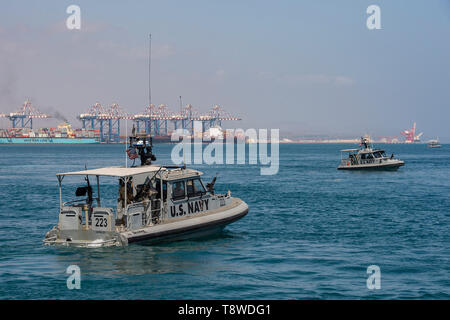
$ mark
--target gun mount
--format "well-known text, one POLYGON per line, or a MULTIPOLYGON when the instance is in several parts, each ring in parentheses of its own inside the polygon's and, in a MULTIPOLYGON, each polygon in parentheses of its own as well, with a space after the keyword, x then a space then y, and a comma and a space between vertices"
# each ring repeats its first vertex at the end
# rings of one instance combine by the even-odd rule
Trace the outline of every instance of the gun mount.
POLYGON ((129 138, 129 145, 126 151, 128 155, 129 159, 133 160, 139 157, 141 162, 141 166, 147 165, 151 165, 152 161, 156 161, 156 156, 153 154, 152 149, 153 148, 151 135, 147 134, 136 134, 134 128, 133 129, 132 134, 129 138))

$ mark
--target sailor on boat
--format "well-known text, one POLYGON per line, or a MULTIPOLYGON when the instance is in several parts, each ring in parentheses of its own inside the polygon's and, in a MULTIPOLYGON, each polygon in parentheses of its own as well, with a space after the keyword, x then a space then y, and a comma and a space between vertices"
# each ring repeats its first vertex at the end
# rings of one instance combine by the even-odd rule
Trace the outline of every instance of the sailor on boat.
POLYGON ((57 174, 59 185, 59 222, 45 235, 44 244, 87 247, 122 246, 135 242, 150 242, 209 234, 221 230, 227 225, 245 216, 249 209, 247 204, 239 198, 231 197, 230 190, 225 194, 218 194, 213 191, 216 177, 205 187, 201 178, 202 172, 178 166, 160 166, 151 163, 157 159, 152 152, 152 140, 150 136, 135 134, 129 138, 128 157, 133 160, 140 158, 141 166, 123 167, 110 167, 57 174), (118 178, 118 198, 110 200, 116 203, 115 208, 104 203, 100 181, 109 177, 118 178), (76 188, 74 200, 63 201, 62 182, 66 176, 84 177, 87 185, 76 188), (97 188, 92 188, 89 177, 95 177, 97 188))
POLYGON ((347 149, 341 150, 341 161, 338 167, 338 170, 356 170, 379 169, 391 169, 395 170, 404 165, 404 161, 394 158, 394 154, 391 155, 391 157, 386 156, 385 150, 379 149, 374 149, 369 141, 368 137, 361 137, 360 149, 347 149), (343 157, 343 153, 348 152, 348 157, 343 157))

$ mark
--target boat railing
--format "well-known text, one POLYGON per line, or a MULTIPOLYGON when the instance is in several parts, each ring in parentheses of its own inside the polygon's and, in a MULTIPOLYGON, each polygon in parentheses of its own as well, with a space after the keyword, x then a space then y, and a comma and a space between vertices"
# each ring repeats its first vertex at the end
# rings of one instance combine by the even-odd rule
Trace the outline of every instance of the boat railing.
POLYGON ((146 226, 150 224, 157 224, 161 219, 161 199, 155 199, 153 200, 146 200, 139 202, 135 202, 127 205, 126 211, 127 216, 131 214, 138 213, 140 212, 142 215, 142 226, 146 226))
POLYGON ((153 224, 157 224, 161 219, 161 199, 155 199, 148 202, 145 212, 143 216, 143 224, 146 225, 153 224))
POLYGON ((390 160, 390 158, 388 157, 380 157, 382 158, 365 159, 361 159, 359 160, 359 164, 380 164, 386 161, 390 160))
POLYGON ((78 199, 74 200, 63 202, 63 207, 72 206, 77 205, 75 204, 79 204, 86 203, 86 199, 78 199))
POLYGON ((342 159, 341 162, 344 166, 345 164, 350 165, 356 165, 371 164, 375 164, 379 163, 380 164, 384 162, 389 160, 389 158, 387 157, 376 158, 368 159, 364 159, 358 158, 352 157, 354 158, 350 158, 342 159))
POLYGON ((381 163, 382 161, 378 159, 362 159, 358 162, 360 162, 360 164, 370 164, 381 163))
MULTIPOLYGON (((78 207, 81 204, 87 204, 88 199, 78 199, 74 200, 63 202, 63 206, 73 206, 78 204, 78 207)), ((96 197, 98 198, 93 198, 92 200, 97 202, 97 206, 100 207, 100 198, 96 197)))

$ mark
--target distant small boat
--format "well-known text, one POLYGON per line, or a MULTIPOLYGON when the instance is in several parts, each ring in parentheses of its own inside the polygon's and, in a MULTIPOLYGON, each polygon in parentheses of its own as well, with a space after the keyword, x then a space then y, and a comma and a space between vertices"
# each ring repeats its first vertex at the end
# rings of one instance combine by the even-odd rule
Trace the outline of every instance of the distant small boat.
POLYGON ((438 139, 434 140, 430 140, 428 143, 428 147, 431 148, 440 148, 442 146, 439 141, 438 139))

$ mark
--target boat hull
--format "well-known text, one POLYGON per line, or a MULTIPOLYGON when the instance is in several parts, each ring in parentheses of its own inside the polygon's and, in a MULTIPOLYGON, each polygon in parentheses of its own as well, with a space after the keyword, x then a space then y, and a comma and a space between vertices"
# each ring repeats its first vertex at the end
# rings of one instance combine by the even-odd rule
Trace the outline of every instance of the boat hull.
POLYGON ((203 216, 181 220, 178 222, 173 222, 174 225, 165 227, 162 224, 161 228, 157 228, 158 226, 146 228, 148 230, 142 231, 136 235, 127 235, 128 243, 133 243, 142 242, 143 244, 148 243, 152 243, 170 240, 177 240, 200 237, 210 235, 219 232, 229 224, 234 222, 244 217, 248 212, 248 207, 243 201, 241 205, 232 210, 228 210, 222 213, 208 214, 203 216))
POLYGON ((340 165, 337 170, 396 170, 402 166, 404 166, 404 162, 402 161, 397 161, 393 163, 377 164, 369 164, 355 165, 351 165, 345 166, 347 165, 340 165))

